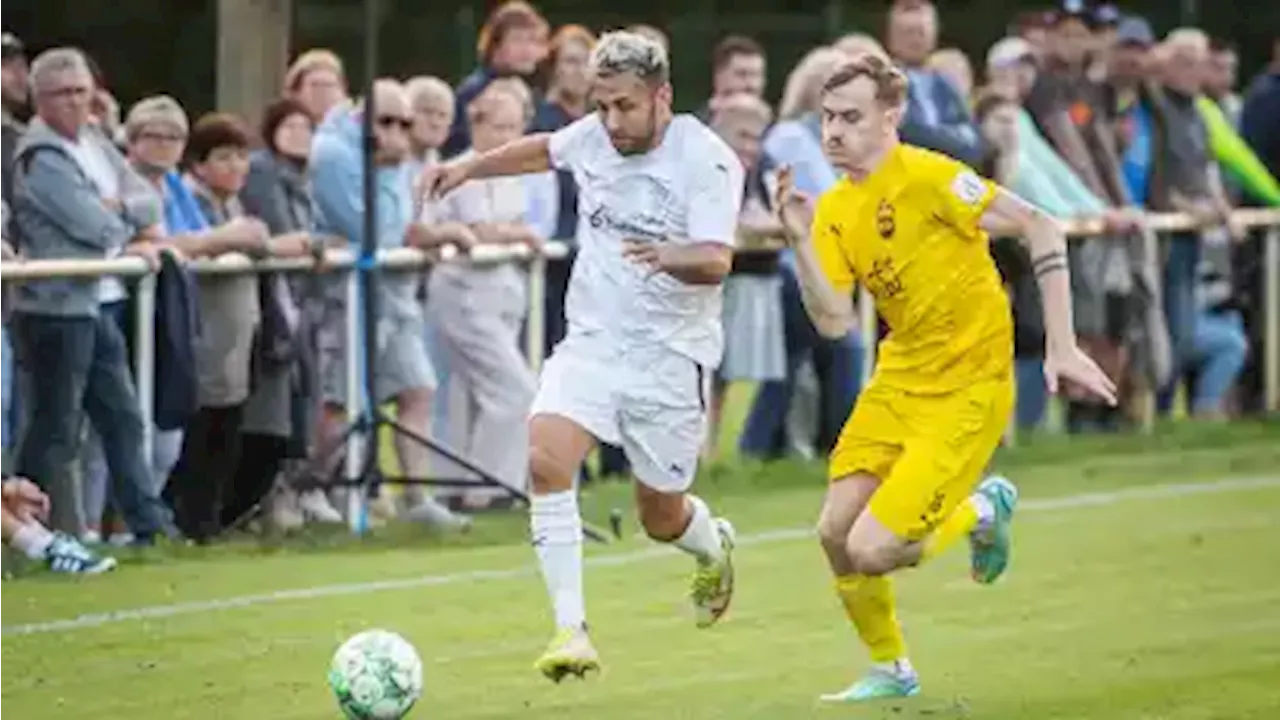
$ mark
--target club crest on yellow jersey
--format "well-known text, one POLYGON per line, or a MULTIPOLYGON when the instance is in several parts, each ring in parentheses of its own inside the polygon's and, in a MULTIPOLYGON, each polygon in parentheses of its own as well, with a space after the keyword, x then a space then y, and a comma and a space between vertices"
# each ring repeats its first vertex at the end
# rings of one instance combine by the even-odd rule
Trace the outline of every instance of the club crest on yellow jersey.
POLYGON ((879 234, 883 239, 888 240, 892 238, 896 230, 895 210, 892 204, 885 199, 881 199, 877 208, 876 219, 876 226, 879 234))

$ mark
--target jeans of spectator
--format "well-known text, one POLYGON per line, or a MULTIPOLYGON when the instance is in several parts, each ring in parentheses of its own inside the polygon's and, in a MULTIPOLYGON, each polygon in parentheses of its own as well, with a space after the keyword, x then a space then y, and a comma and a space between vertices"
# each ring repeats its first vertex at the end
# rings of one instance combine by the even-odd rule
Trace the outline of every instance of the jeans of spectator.
MULTIPOLYGON (((90 425, 82 458, 82 497, 85 522, 90 529, 97 529, 106 509, 118 510, 118 505, 108 493, 110 475, 102 442, 90 425)), ((170 474, 178 461, 181 453, 184 433, 183 429, 165 430, 153 428, 151 465, 155 484, 154 490, 157 495, 162 494, 170 474)))
POLYGON ((1015 362, 1016 398, 1015 419, 1017 428, 1022 431, 1032 431, 1040 428, 1044 421, 1049 396, 1044 377, 1044 359, 1040 357, 1016 357, 1015 362))
POLYGON ((1248 353, 1248 342, 1242 316, 1237 310, 1205 311, 1196 316, 1194 330, 1195 379, 1191 395, 1191 409, 1197 413, 1221 412, 1224 398, 1235 382, 1244 366, 1248 353))
MULTIPOLYGON (((88 528, 97 528, 108 505, 115 509, 119 508, 108 495, 109 474, 105 451, 100 437, 90 424, 82 451, 82 472, 81 477, 84 518, 88 528)), ((183 430, 163 431, 153 428, 152 456, 150 460, 154 484, 153 490, 158 496, 162 491, 165 483, 180 454, 183 430)), ((100 315, 113 321, 123 336, 127 331, 129 302, 123 301, 101 305, 100 315)))
POLYGON ((1173 379, 1168 387, 1161 388, 1157 394, 1157 409, 1162 414, 1170 413, 1177 388, 1189 369, 1193 366, 1195 358, 1195 328, 1197 312, 1195 294, 1197 266, 1199 261, 1199 235, 1195 233, 1178 233, 1170 236, 1163 276, 1164 290, 1164 308, 1169 330, 1173 359, 1173 379))
POLYGON ((2 415, 0 415, 0 447, 6 453, 14 447, 19 409, 17 401, 14 355, 7 326, 0 328, 0 400, 2 400, 2 415))
POLYGON ((786 380, 761 382, 739 441, 740 451, 746 455, 765 458, 778 457, 787 452, 786 421, 799 367, 811 356, 823 389, 817 445, 821 452, 829 450, 852 409, 860 388, 864 351, 859 334, 853 333, 839 340, 829 340, 821 337, 811 323, 802 304, 799 285, 793 265, 784 261, 780 265, 788 364, 786 380))
POLYGON ((101 438, 113 486, 113 494, 132 533, 145 542, 169 527, 168 510, 155 490, 151 467, 143 451, 144 425, 129 366, 127 342, 111 318, 59 317, 20 313, 15 316, 13 329, 25 403, 29 402, 26 436, 40 441, 21 443, 16 470, 41 485, 50 496, 53 508, 52 527, 78 535, 84 530, 81 495, 76 469, 81 444, 82 418, 86 415, 101 438))

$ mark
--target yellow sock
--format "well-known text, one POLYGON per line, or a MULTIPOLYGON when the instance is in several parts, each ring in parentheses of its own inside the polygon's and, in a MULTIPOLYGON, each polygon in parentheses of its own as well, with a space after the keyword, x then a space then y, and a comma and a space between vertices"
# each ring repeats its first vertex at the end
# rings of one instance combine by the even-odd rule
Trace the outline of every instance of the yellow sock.
POLYGON ((958 540, 967 536, 976 526, 979 520, 979 514, 972 497, 965 499, 930 536, 924 540, 920 562, 930 561, 947 550, 958 540))
POLYGON ((847 575, 836 579, 836 589, 848 616, 870 653, 873 662, 888 663, 906 657, 906 647, 901 627, 897 619, 892 583, 888 576, 847 575))

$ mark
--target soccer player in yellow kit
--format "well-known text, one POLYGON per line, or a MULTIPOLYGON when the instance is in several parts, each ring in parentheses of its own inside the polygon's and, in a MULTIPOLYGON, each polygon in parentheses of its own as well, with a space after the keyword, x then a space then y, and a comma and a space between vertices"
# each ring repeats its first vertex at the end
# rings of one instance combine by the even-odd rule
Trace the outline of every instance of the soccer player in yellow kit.
POLYGON ((836 579, 836 590, 875 666, 846 690, 822 698, 839 702, 918 694, 919 680, 908 659, 889 574, 933 558, 961 538, 969 537, 974 580, 992 583, 1007 566, 1016 489, 1003 477, 979 481, 1006 427, 1014 401, 1012 323, 1010 307, 988 247, 987 228, 1011 231, 1026 239, 1043 298, 1046 333, 1045 381, 1052 392, 1063 378, 1115 403, 1115 385, 1077 345, 1073 326, 1064 233, 1053 220, 1014 195, 946 156, 900 143, 897 132, 907 93, 907 78, 884 57, 866 53, 838 67, 821 89, 823 148, 843 177, 813 205, 794 189, 788 168, 780 173, 775 204, 795 253, 805 307, 819 333, 835 339, 854 329, 853 287, 860 282, 870 293, 890 332, 879 347, 874 376, 865 388, 830 457, 830 484, 819 522, 820 539, 836 579))

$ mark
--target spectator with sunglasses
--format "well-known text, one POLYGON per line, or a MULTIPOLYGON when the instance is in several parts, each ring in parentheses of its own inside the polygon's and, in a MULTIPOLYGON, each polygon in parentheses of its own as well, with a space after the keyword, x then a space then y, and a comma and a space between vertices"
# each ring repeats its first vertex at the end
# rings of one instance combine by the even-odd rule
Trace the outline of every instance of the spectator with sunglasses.
MULTIPOLYGON (((410 98, 399 81, 384 79, 375 82, 372 104, 330 111, 312 143, 308 168, 317 215, 316 231, 347 238, 357 249, 361 246, 364 224, 362 135, 363 113, 371 108, 374 118, 377 212, 377 235, 374 244, 380 248, 413 246, 430 249, 449 242, 469 247, 474 238, 466 228, 453 224, 429 226, 415 221, 416 206, 409 163, 410 135, 414 122, 410 98)), ((431 402, 437 379, 424 343, 425 317, 417 296, 420 277, 412 273, 386 272, 378 280, 379 303, 373 371, 377 405, 395 400, 399 422, 415 433, 428 435, 431 418, 431 402)), ((346 402, 346 340, 345 281, 340 277, 326 283, 324 316, 319 326, 318 368, 324 405, 316 445, 316 474, 327 478, 333 468, 330 462, 341 434, 346 402)), ((409 517, 445 528, 460 529, 469 526, 465 519, 455 515, 428 496, 409 509, 409 517)), ((426 477, 430 451, 400 435, 396 438, 397 453, 405 475, 417 478, 426 477)), ((389 511, 385 501, 376 506, 382 515, 389 511)))

